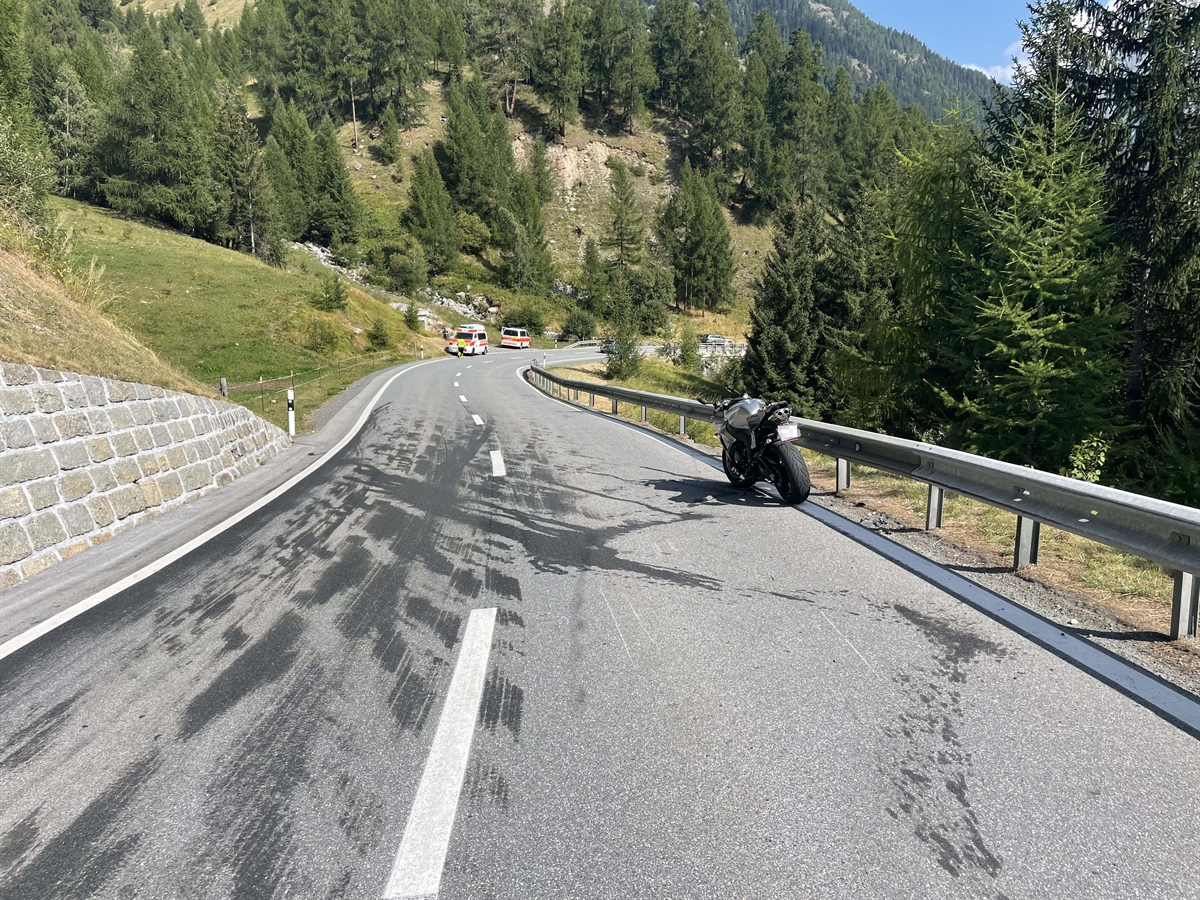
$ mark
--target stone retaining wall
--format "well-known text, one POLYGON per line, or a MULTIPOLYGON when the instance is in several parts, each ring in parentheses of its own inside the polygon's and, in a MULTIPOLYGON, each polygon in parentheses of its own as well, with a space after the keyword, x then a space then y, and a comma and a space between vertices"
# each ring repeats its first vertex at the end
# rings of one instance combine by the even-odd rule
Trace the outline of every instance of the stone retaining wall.
POLYGON ((0 362, 0 590, 161 513, 230 482, 273 457, 291 442, 286 433, 240 406, 162 388, 0 362))

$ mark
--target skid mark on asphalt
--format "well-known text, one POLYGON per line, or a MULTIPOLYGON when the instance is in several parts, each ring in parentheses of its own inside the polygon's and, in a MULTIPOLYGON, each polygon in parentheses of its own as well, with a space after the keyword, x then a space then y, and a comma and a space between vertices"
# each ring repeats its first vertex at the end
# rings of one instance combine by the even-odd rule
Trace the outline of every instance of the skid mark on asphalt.
POLYGON ((519 740, 524 702, 524 689, 517 685, 501 674, 498 669, 493 669, 485 681, 482 699, 479 712, 479 721, 482 726, 494 732, 500 724, 510 732, 514 740, 519 740))
POLYGON ((19 766, 29 762, 49 746, 52 740, 65 724, 69 716, 71 710, 85 693, 81 691, 34 716, 13 734, 0 750, 0 769, 19 766))
POLYGON ((895 723, 882 730, 899 748, 900 763, 884 767, 897 797, 895 807, 886 809, 895 819, 902 815, 911 820, 915 835, 932 852, 935 862, 953 877, 985 877, 990 882, 1000 874, 1003 860, 987 846, 980 819, 969 798, 969 781, 972 771, 972 755, 958 732, 964 717, 961 686, 966 684, 970 665, 981 656, 1002 657, 1008 652, 999 645, 957 627, 898 604, 893 608, 903 622, 918 628, 934 647, 935 671, 902 672, 893 679, 902 689, 906 702, 895 723))

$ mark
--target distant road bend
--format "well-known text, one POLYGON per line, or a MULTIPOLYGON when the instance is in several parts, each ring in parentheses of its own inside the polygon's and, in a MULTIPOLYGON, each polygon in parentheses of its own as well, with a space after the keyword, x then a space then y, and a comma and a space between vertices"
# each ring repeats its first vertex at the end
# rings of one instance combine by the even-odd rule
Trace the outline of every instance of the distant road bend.
POLYGON ((658 436, 543 396, 517 376, 530 353, 416 365, 391 383, 358 436, 313 475, 201 548, 0 660, 0 899, 81 898, 454 898, 1198 898, 1200 893, 1200 745, 1191 734, 804 511, 733 489, 710 463, 658 436))

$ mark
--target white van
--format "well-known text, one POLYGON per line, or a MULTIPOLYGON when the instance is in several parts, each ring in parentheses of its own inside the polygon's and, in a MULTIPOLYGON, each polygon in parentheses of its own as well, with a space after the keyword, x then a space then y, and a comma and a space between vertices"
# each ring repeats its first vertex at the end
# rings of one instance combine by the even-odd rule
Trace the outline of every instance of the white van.
POLYGON ((531 347, 531 340, 530 336, 526 330, 521 328, 505 327, 502 330, 501 348, 528 349, 531 347))

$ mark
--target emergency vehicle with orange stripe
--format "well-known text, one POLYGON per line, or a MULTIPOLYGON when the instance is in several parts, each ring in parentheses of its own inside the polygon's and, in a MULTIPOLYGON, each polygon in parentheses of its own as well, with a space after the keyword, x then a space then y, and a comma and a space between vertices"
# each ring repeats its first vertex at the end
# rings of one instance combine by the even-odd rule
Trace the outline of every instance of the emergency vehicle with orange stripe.
POLYGON ((458 326, 455 334, 446 347, 446 352, 456 355, 461 351, 463 355, 486 355, 488 351, 488 337, 484 326, 479 324, 467 324, 458 326))
POLYGON ((502 327, 501 344, 501 348, 524 349, 529 349, 531 346, 531 337, 525 329, 512 327, 502 327))

